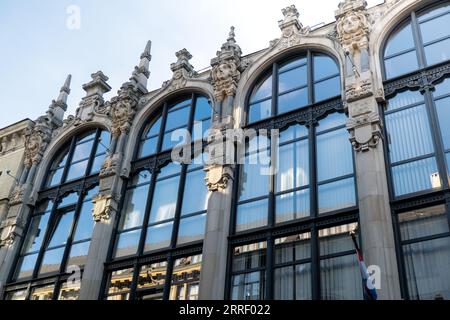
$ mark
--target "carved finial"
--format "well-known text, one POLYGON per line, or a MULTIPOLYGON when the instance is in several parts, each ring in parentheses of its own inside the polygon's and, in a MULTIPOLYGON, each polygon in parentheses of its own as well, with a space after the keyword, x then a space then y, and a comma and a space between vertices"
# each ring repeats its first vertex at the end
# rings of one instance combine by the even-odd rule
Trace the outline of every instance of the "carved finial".
POLYGON ((335 13, 336 20, 342 16, 351 11, 364 10, 367 6, 367 2, 364 0, 343 0, 345 1, 339 3, 338 8, 338 9, 335 13))
POLYGON ((56 101, 56 102, 61 103, 67 103, 67 98, 70 93, 70 89, 71 77, 73 77, 69 74, 66 78, 66 79, 63 86, 61 87, 59 95, 56 101))
POLYGON ((235 37, 235 28, 236 27, 232 26, 230 28, 229 36, 227 40, 228 42, 232 42, 234 43, 236 42, 235 37))
POLYGON ((183 69, 187 71, 187 72, 191 72, 195 69, 194 68, 189 62, 189 60, 193 57, 188 50, 184 48, 185 49, 179 50, 181 51, 176 52, 177 62, 171 64, 171 70, 174 72, 179 71, 177 70, 183 69))
POLYGON ((139 86, 143 92, 147 92, 147 85, 148 79, 150 75, 149 66, 149 64, 151 60, 151 41, 149 40, 146 44, 144 51, 141 55, 140 57, 140 61, 139 66, 135 66, 135 69, 130 80, 139 86))
POLYGON ((294 4, 290 6, 282 9, 282 14, 284 15, 284 19, 279 21, 279 26, 281 30, 283 30, 292 26, 295 26, 296 29, 299 30, 303 27, 299 20, 299 13, 294 4))

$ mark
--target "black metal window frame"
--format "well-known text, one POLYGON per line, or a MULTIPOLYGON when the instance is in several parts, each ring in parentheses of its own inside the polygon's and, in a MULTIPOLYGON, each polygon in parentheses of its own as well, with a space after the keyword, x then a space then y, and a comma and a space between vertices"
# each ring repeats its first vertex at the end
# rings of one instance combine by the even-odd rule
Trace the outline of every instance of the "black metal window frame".
MULTIPOLYGON (((66 182, 66 178, 77 143, 77 138, 94 133, 94 144, 91 151, 85 173, 90 172, 95 158, 100 155, 96 154, 100 139, 101 133, 106 130, 102 128, 95 128, 72 137, 68 143, 59 150, 67 151, 68 149, 66 162, 64 166, 64 172, 61 178, 64 182, 50 187, 46 187, 47 182, 44 178, 36 203, 39 204, 48 201, 52 203, 46 230, 41 243, 32 276, 24 279, 14 280, 14 276, 21 254, 18 253, 8 276, 9 281, 4 291, 4 298, 8 293, 20 290, 27 290, 26 299, 30 299, 33 288, 37 288, 48 285, 54 285, 52 300, 57 300, 59 292, 63 283, 68 280, 72 274, 65 272, 72 244, 76 244, 73 239, 79 219, 84 198, 87 193, 99 185, 99 172, 92 174, 88 174, 76 179, 66 182), (59 213, 65 212, 74 210, 74 215, 65 247, 63 255, 58 272, 39 276, 38 272, 43 260, 46 247, 51 239, 52 233, 57 225, 59 213), (62 212, 58 207, 59 204, 68 194, 77 193, 78 197, 77 202, 67 207, 62 208, 62 212)), ((20 244, 21 251, 33 218, 44 213, 36 212, 38 205, 31 208, 32 213, 29 220, 26 225, 24 235, 21 239, 20 244)), ((54 162, 61 154, 57 154, 45 172, 50 172, 55 166, 54 162)), ((83 266, 79 271, 82 279, 83 266)), ((104 146, 107 150, 109 146, 104 146)))
MULTIPOLYGON (((179 173, 165 177, 164 179, 176 176, 180 177, 177 194, 176 207, 173 223, 171 239, 169 247, 144 252, 147 229, 150 217, 151 204, 155 189, 158 173, 161 169, 172 162, 171 157, 172 150, 162 150, 163 139, 165 131, 165 125, 169 108, 186 99, 192 99, 187 129, 191 134, 193 130, 196 100, 201 97, 210 100, 208 96, 201 92, 193 91, 189 94, 182 94, 173 99, 168 99, 148 118, 155 123, 161 118, 157 152, 143 158, 139 158, 139 152, 142 142, 146 139, 140 138, 134 151, 135 159, 132 163, 130 177, 124 181, 120 206, 118 212, 122 213, 126 190, 133 176, 144 170, 148 170, 151 174, 146 206, 142 226, 136 229, 141 230, 137 254, 130 256, 115 258, 113 256, 119 233, 120 213, 116 218, 113 236, 108 252, 108 259, 105 265, 105 271, 99 299, 107 298, 108 283, 111 272, 127 268, 134 268, 129 300, 134 300, 140 292, 137 288, 140 267, 149 263, 167 262, 166 276, 163 294, 163 300, 169 300, 173 268, 176 259, 185 256, 202 254, 203 240, 196 241, 184 244, 177 244, 178 233, 181 220, 181 204, 183 200, 184 191, 187 174, 199 169, 189 169, 189 164, 181 164, 181 169, 179 173)), ((190 146, 192 158, 204 152, 206 147, 206 142, 192 141, 190 146), (202 150, 197 150, 200 145, 202 150)), ((143 137, 151 126, 143 126, 140 137, 143 137)), ((202 211, 187 215, 183 217, 191 217, 207 211, 202 211)), ((211 120, 213 109, 211 108, 211 120)), ((208 120, 202 118, 201 121, 208 120)))
MULTIPOLYGON (((450 96, 450 94, 437 97, 433 96, 435 85, 439 84, 450 77, 450 61, 446 61, 427 67, 424 47, 428 44, 423 44, 417 20, 417 15, 436 6, 436 8, 449 1, 440 1, 411 12, 407 18, 391 31, 390 35, 411 22, 415 47, 417 57, 419 65, 417 70, 386 80, 386 68, 384 63, 385 57, 381 54, 380 59, 384 81, 384 88, 386 100, 393 97, 398 93, 406 91, 419 91, 423 96, 423 102, 406 106, 398 110, 407 109, 419 105, 425 105, 433 143, 434 153, 417 158, 404 161, 408 162, 433 156, 436 157, 437 168, 443 184, 438 190, 434 189, 424 190, 396 197, 394 191, 393 175, 391 171, 393 167, 389 154, 389 144, 387 139, 384 144, 384 152, 392 217, 401 293, 402 298, 411 299, 408 289, 403 249, 404 245, 430 240, 444 238, 450 236, 450 232, 417 238, 412 240, 401 240, 399 215, 408 211, 438 205, 445 205, 447 220, 450 228, 450 184, 445 155, 446 150, 444 150, 436 108, 435 101, 450 96)), ((386 123, 386 115, 391 113, 386 110, 387 103, 380 103, 379 108, 383 123, 386 123)), ((383 137, 389 138, 386 126, 383 126, 383 137)), ((384 50, 390 38, 388 35, 382 46, 384 50)))
MULTIPOLYGON (((235 233, 238 199, 239 183, 239 175, 242 165, 235 167, 234 171, 233 202, 231 216, 228 250, 228 260, 226 276, 225 297, 230 300, 232 286, 231 281, 234 274, 231 269, 234 248, 238 246, 260 242, 267 242, 265 267, 257 269, 264 272, 264 298, 271 301, 274 297, 274 270, 280 266, 275 266, 275 239, 286 236, 307 232, 311 232, 311 257, 307 260, 311 262, 312 290, 312 300, 320 300, 320 260, 349 254, 355 251, 343 252, 328 256, 321 256, 319 250, 319 230, 340 225, 359 222, 357 185, 355 171, 354 151, 352 152, 353 166, 353 172, 350 176, 355 178, 355 206, 321 214, 318 214, 318 184, 316 170, 316 127, 319 121, 334 113, 345 113, 344 105, 340 96, 333 97, 320 102, 314 103, 313 58, 313 53, 325 55, 331 58, 339 65, 335 58, 326 53, 319 50, 306 50, 308 70, 308 105, 292 111, 280 114, 276 114, 278 99, 278 88, 277 75, 278 66, 297 57, 305 56, 305 51, 287 56, 276 62, 257 79, 247 94, 246 101, 245 118, 248 122, 248 112, 250 95, 256 84, 265 77, 272 69, 272 112, 274 116, 246 125, 243 129, 268 129, 270 139, 270 129, 284 130, 293 125, 299 124, 307 127, 309 131, 307 139, 309 139, 309 170, 310 208, 311 216, 278 224, 275 223, 275 213, 274 205, 276 192, 274 192, 275 180, 275 175, 271 177, 268 210, 268 222, 266 226, 235 233)), ((293 190, 301 190, 302 186, 293 190)), ((248 273, 244 271, 236 274, 248 273)), ((327 180, 320 183, 331 182, 327 180)), ((298 264, 299 260, 292 263, 298 264)), ((248 272, 256 271, 252 269, 248 272)))

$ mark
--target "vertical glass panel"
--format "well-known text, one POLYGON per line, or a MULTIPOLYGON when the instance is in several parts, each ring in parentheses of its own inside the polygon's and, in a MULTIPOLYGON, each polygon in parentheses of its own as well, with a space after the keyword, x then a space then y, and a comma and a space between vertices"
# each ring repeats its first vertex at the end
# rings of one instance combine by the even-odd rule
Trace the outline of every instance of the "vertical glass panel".
POLYGON ((130 186, 134 186, 146 183, 150 183, 151 179, 151 174, 149 170, 141 170, 133 176, 131 181, 130 186))
POLYGON ((337 65, 335 61, 330 57, 323 55, 315 55, 314 58, 314 81, 316 82, 321 79, 340 73, 337 65))
POLYGON ((51 239, 48 245, 49 248, 61 245, 65 245, 66 244, 69 233, 72 226, 74 213, 75 212, 71 211, 59 215, 58 220, 58 222, 55 228, 52 233, 51 239))
POLYGON ((41 266, 39 271, 39 275, 41 275, 49 273, 59 272, 62 259, 64 253, 65 247, 60 247, 62 248, 52 249, 45 251, 41 266))
POLYGON ((241 200, 250 199, 268 194, 269 190, 269 181, 270 175, 264 174, 266 167, 260 164, 262 158, 266 157, 263 155, 270 156, 265 152, 261 152, 252 156, 247 156, 245 163, 241 168, 240 177, 239 181, 240 185, 239 199, 241 200))
POLYGON ((110 143, 110 134, 108 131, 104 130, 105 131, 102 131, 99 137, 97 146, 96 151, 96 155, 97 155, 105 153, 109 151, 110 143))
POLYGON ((309 263, 275 269, 274 282, 274 296, 275 300, 308 300, 312 299, 311 276, 311 264, 309 263))
POLYGON ((412 29, 410 24, 409 24, 394 33, 390 38, 386 46, 385 53, 386 57, 414 48, 414 43, 412 29))
POLYGON ((318 191, 319 209, 319 214, 327 212, 341 209, 354 206, 356 205, 354 178, 348 178, 350 179, 340 180, 335 182, 329 183, 323 185, 319 185, 318 191))
POLYGON ((306 189, 295 192, 280 195, 276 197, 276 223, 280 223, 292 220, 299 219, 310 216, 310 194, 309 189, 306 189))
POLYGON ((406 275, 408 282, 408 287, 410 299, 425 300, 430 300, 441 299, 446 300, 450 299, 450 276, 448 270, 450 263, 450 238, 447 237, 438 239, 415 243, 403 246, 403 251, 405 263, 406 275))
POLYGON ((27 289, 22 289, 24 290, 20 290, 11 292, 7 292, 5 298, 5 300, 25 300, 27 295, 27 289))
POLYGON ((270 75, 269 77, 263 80, 255 86, 250 98, 250 103, 258 101, 271 96, 272 94, 272 76, 270 75))
POLYGON ((423 160, 416 161, 393 167, 392 172, 394 184, 395 194, 397 196, 416 192, 429 189, 440 188, 442 184, 437 168, 435 158, 431 157, 423 160))
POLYGON ((165 129, 166 132, 179 127, 186 126, 188 122, 191 108, 190 107, 186 107, 181 109, 174 111, 168 113, 167 118, 165 129))
POLYGON ((60 289, 58 297, 58 300, 77 300, 79 299, 80 289, 80 283, 78 282, 72 282, 68 281, 62 283, 60 289))
POLYGON ((284 237, 278 238, 275 241, 275 263, 278 264, 286 263, 301 260, 307 259, 311 257, 311 243, 310 245, 311 233, 309 232, 300 234, 296 234, 284 237))
POLYGON ((167 150, 172 148, 180 144, 184 144, 189 142, 187 139, 188 135, 188 131, 187 128, 181 128, 164 134, 163 138, 162 151, 167 150))
POLYGON ((72 266, 76 266, 80 267, 84 266, 86 262, 90 244, 90 241, 84 241, 86 242, 76 243, 78 244, 73 244, 70 250, 70 254, 67 262, 66 269, 72 266))
POLYGON ((194 120, 192 132, 192 140, 194 141, 201 140, 206 137, 208 137, 206 135, 207 131, 211 128, 211 119, 208 118, 208 119, 201 121, 194 120))
POLYGON ((342 252, 354 250, 354 245, 351 237, 349 233, 357 227, 357 223, 352 223, 350 224, 346 224, 319 230, 320 253, 322 257, 323 256, 337 253, 342 252))
POLYGON ((83 143, 89 140, 91 140, 95 138, 95 134, 96 134, 95 130, 84 134, 77 137, 77 139, 76 143, 79 144, 83 143))
POLYGON ((27 255, 19 258, 19 259, 16 266, 16 270, 13 278, 16 280, 19 279, 27 278, 32 276, 35 267, 38 254, 37 253, 35 254, 27 255))
MULTIPOLYGON (((450 39, 447 39, 424 47, 427 64, 431 65, 446 61, 450 59, 450 39)), ((441 29, 445 29, 447 28, 443 28, 441 29)))
POLYGON ((306 106, 308 103, 308 88, 306 87, 289 93, 283 94, 278 97, 278 114, 281 114, 287 112, 306 106))
POLYGON ((73 241, 78 241, 83 240, 90 239, 93 231, 94 226, 94 222, 92 216, 92 211, 94 206, 92 201, 85 201, 82 205, 75 232, 74 236, 73 241))
POLYGON ((157 181, 152 201, 152 205, 151 209, 149 222, 150 224, 174 218, 177 200, 179 180, 179 176, 178 176, 164 180, 157 181))
POLYGON ((435 85, 434 89, 435 89, 432 93, 435 98, 439 97, 443 95, 447 95, 450 94, 450 78, 445 78, 443 81, 438 84, 435 85))
POLYGON ((172 235, 173 222, 166 223, 155 225, 148 228, 147 231, 144 249, 145 253, 146 252, 170 246, 171 239, 172 235))
POLYGON ((425 44, 446 37, 450 35, 450 31, 446 28, 441 27, 450 25, 450 14, 445 14, 447 15, 440 16, 422 23, 420 23, 420 28, 422 36, 422 39, 425 44))
POLYGON ((119 226, 119 230, 123 230, 132 228, 137 227, 142 225, 144 215, 147 202, 148 193, 149 185, 147 184, 128 190, 127 191, 125 197, 121 218, 119 226))
POLYGON ((172 162, 170 162, 170 163, 162 168, 161 169, 157 176, 158 180, 172 175, 179 174, 181 170, 181 168, 180 164, 172 162))
POLYGON ((418 69, 418 64, 416 52, 415 50, 402 54, 385 60, 385 66, 386 78, 389 79, 414 71, 418 69))
POLYGON ((276 191, 284 191, 299 187, 309 185, 309 140, 303 140, 298 142, 279 147, 279 159, 277 162, 278 167, 277 174, 277 184, 276 191))
POLYGON ((119 234, 116 245, 114 257, 117 258, 136 254, 138 247, 141 232, 140 228, 139 230, 136 230, 119 234))
POLYGON ((187 173, 183 198, 182 207, 182 215, 198 212, 206 210, 207 206, 208 195, 208 191, 204 181, 205 174, 202 170, 198 170, 187 173))
POLYGON ((50 171, 49 175, 47 179, 48 182, 47 185, 49 187, 57 185, 61 182, 62 175, 64 170, 64 167, 63 167, 54 171, 50 171))
POLYGON ((111 300, 128 300, 132 282, 134 268, 128 268, 126 269, 118 270, 111 273, 109 277, 108 289, 107 291, 108 295, 120 295, 116 296, 111 300))
POLYGON ((341 129, 318 135, 317 138, 317 166, 318 182, 323 181, 339 177, 353 173, 353 167, 352 148, 348 138, 348 132, 346 128, 341 129))
POLYGON ((326 118, 322 119, 319 121, 319 125, 317 126, 316 131, 318 133, 340 126, 344 126, 346 124, 347 118, 345 114, 344 113, 340 113, 334 112, 336 113, 329 114, 326 118))
POLYGON ((96 156, 93 161, 91 169, 90 174, 94 174, 99 173, 104 162, 105 158, 105 154, 101 154, 103 155, 96 156))
POLYGON ((190 217, 181 219, 180 224, 178 237, 177 244, 182 244, 200 240, 204 238, 206 218, 206 213, 190 217))
POLYGON ((69 194, 62 199, 58 206, 58 208, 61 208, 74 205, 77 203, 78 199, 78 194, 75 192, 73 192, 69 194))
POLYGON ((424 98, 420 91, 406 91, 398 93, 396 95, 388 100, 387 106, 387 110, 391 111, 400 108, 410 105, 424 102, 424 98))
POLYGON ((268 199, 257 201, 239 205, 237 211, 236 232, 244 231, 250 229, 261 227, 267 225, 268 215, 268 199))
POLYGON ((85 176, 86 169, 88 164, 88 160, 80 162, 73 164, 71 164, 67 175, 66 181, 68 181, 79 178, 85 176))
POLYGON ((53 285, 49 285, 38 287, 33 287, 31 291, 30 300, 52 300, 53 298, 54 285, 52 284, 53 285))
POLYGON ((338 96, 341 94, 340 87, 340 77, 338 76, 333 78, 319 82, 314 84, 314 101, 317 102, 325 100, 333 97, 338 96))
POLYGON ((200 255, 190 256, 181 258, 175 260, 172 275, 170 293, 170 300, 198 300, 198 293, 197 289, 190 289, 193 288, 198 287, 200 279, 202 256, 200 253, 200 255))
POLYGON ((203 97, 198 97, 196 101, 195 111, 194 118, 196 120, 202 120, 211 117, 212 109, 210 104, 207 98, 203 97))
POLYGON ((449 232, 449 228, 447 220, 445 205, 434 206, 410 211, 398 215, 402 240, 408 240, 449 232))
POLYGON ((34 252, 40 249, 42 242, 48 223, 50 212, 44 213, 46 214, 38 215, 33 217, 22 248, 21 254, 25 254, 30 252, 34 252))
POLYGON ((279 67, 279 72, 282 72, 299 66, 303 65, 307 63, 307 58, 305 57, 301 58, 297 58, 294 60, 289 61, 279 67))
POLYGON ((157 135, 159 135, 160 131, 161 121, 161 117, 159 117, 151 126, 148 131, 146 135, 147 138, 150 137, 157 135))
POLYGON ((308 136, 309 131, 307 127, 306 126, 298 125, 293 125, 288 128, 284 130, 279 132, 279 142, 280 144, 288 142, 299 138, 306 137, 308 136))
POLYGON ((145 289, 145 294, 142 298, 142 300, 162 300, 166 274, 167 272, 167 264, 166 260, 161 262, 154 263, 142 266, 139 271, 137 287, 139 291, 139 289, 145 289))
POLYGON ((321 300, 361 300, 363 296, 361 276, 358 266, 358 263, 355 255, 349 255, 322 260, 320 262, 321 292, 321 300))
POLYGON ((91 140, 91 141, 80 144, 75 146, 74 152, 72 158, 72 163, 76 162, 83 159, 89 158, 92 148, 94 144, 94 140, 91 140))
POLYGON ((249 112, 248 119, 249 123, 253 123, 260 120, 265 119, 271 116, 272 114, 272 101, 273 100, 269 99, 258 103, 250 105, 249 108, 249 112))
POLYGON ((411 108, 390 114, 386 116, 386 126, 389 133, 388 139, 391 162, 393 163, 423 155, 433 153, 433 144, 426 110, 424 104, 416 107, 411 108))
POLYGON ((233 250, 232 272, 244 271, 248 269, 260 268, 265 266, 267 242, 258 242, 235 247, 233 250))
POLYGON ((260 300, 264 299, 264 287, 265 283, 264 276, 264 272, 260 271, 253 272, 244 274, 236 275, 232 277, 231 300, 260 300))
POLYGON ((304 66, 279 74, 278 86, 279 84, 278 92, 281 93, 296 88, 302 87, 307 85, 307 68, 308 67, 304 66))

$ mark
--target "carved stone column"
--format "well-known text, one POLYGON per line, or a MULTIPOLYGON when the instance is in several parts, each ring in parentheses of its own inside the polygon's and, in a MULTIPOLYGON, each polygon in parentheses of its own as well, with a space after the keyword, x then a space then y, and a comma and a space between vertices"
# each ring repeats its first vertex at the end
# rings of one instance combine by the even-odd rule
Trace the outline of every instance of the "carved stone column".
MULTIPOLYGON (((356 173, 358 191, 361 245, 366 264, 379 266, 380 270, 381 288, 377 290, 379 299, 384 300, 400 299, 400 291, 398 271, 390 206, 383 147, 382 124, 378 109, 378 102, 373 91, 373 85, 374 79, 369 62, 368 49, 368 40, 370 36, 370 25, 366 9, 367 3, 362 0, 346 0, 340 4, 336 14, 337 21, 336 25, 337 37, 346 55, 345 76, 345 99, 347 104, 349 116, 347 127, 355 153, 356 173)), ((382 98, 380 93, 377 98, 382 98)))

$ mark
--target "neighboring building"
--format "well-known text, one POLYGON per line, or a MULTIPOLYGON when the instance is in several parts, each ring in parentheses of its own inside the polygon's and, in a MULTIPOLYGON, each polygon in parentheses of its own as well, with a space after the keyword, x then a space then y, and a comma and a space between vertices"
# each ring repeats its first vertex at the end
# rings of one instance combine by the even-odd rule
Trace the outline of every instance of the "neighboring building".
MULTIPOLYGON (((363 289, 350 233, 356 227, 366 263, 375 266, 379 299, 450 299, 450 183, 448 178, 450 155, 450 28, 450 1, 391 0, 369 9, 364 0, 345 0, 336 11, 336 22, 314 29, 301 25, 294 5, 282 10, 284 19, 278 22, 282 34, 263 50, 243 56, 233 30, 211 63, 212 69, 197 73, 189 62, 191 55, 185 48, 176 53, 177 61, 170 66, 174 76, 159 89, 148 93, 150 42, 133 74, 110 101, 104 101, 103 94, 109 91, 108 78, 100 71, 92 75, 92 81, 82 86, 86 92, 75 115, 64 119, 70 76, 45 115, 36 120, 25 136, 26 146, 21 170, 17 158, 11 170, 18 180, 10 194, 7 214, 0 233, 0 294, 3 299, 363 299, 363 289), (192 147, 195 160, 208 153, 209 162, 174 163, 171 150, 188 133, 197 141, 182 152, 187 158, 192 147), (219 133, 230 139, 241 127, 260 136, 223 145, 219 133), (245 146, 245 164, 224 163, 222 158, 236 151, 245 146), (212 126, 217 138, 201 142, 202 133, 212 126), (170 140, 177 129, 185 129, 177 141, 170 140), (257 155, 261 161, 249 164, 257 155)), ((12 181, 1 175, 2 194, 9 193, 12 181)))

